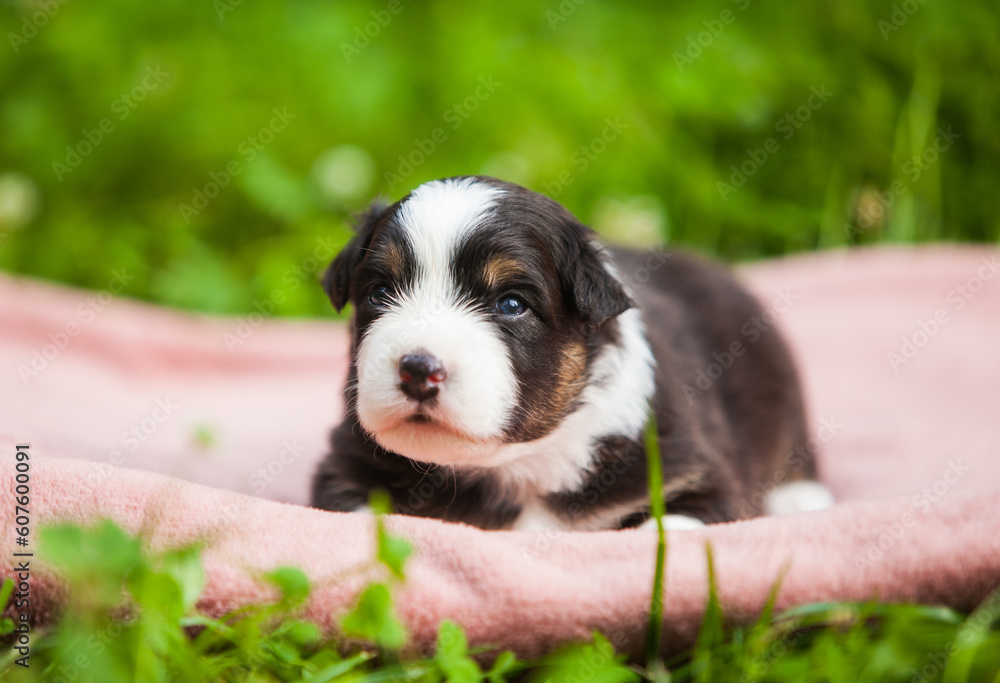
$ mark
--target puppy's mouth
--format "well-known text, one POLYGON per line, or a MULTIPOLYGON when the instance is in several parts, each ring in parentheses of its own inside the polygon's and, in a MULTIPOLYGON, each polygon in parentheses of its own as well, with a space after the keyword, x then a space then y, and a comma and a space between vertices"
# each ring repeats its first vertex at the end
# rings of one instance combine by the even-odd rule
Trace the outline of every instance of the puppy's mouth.
POLYGON ((448 420, 433 415, 423 408, 419 408, 413 412, 398 420, 389 429, 402 429, 418 434, 440 433, 464 441, 479 441, 472 436, 450 424, 448 420))
POLYGON ((498 446, 496 441, 471 434, 451 423, 447 416, 435 414, 434 410, 422 406, 404 415, 399 415, 372 430, 373 436, 386 449, 418 461, 456 466, 482 466, 484 455, 492 452, 498 446))

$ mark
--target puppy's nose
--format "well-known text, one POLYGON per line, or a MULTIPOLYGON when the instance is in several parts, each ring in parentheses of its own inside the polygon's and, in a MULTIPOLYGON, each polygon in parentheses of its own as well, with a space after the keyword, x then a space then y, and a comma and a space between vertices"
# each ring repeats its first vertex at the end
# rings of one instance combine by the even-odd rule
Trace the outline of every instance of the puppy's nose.
POLYGON ((399 360, 398 370, 400 381, 400 388, 407 396, 422 402, 434 398, 439 392, 439 386, 445 379, 447 374, 443 361, 424 351, 419 351, 415 353, 405 355, 399 360))

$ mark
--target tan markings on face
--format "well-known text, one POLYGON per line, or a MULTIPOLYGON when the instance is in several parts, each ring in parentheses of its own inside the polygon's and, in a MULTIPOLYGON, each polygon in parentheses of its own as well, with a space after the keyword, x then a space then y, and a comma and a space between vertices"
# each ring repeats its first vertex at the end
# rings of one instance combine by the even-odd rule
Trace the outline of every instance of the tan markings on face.
POLYGON ((527 430, 537 438, 554 430, 570 410, 573 403, 582 391, 586 383, 586 350, 582 343, 574 341, 562 349, 554 384, 545 399, 527 411, 527 430))
POLYGON ((497 288, 505 281, 510 279, 516 276, 524 274, 524 270, 520 264, 512 258, 505 256, 495 256, 486 263, 483 272, 483 279, 487 286, 491 288, 497 288))
POLYGON ((401 278, 405 269, 405 254, 398 244, 391 242, 387 242, 382 248, 378 250, 378 259, 388 271, 389 275, 395 278, 401 278))
POLYGON ((558 380, 553 397, 553 403, 559 407, 560 412, 564 412, 579 395, 585 385, 586 375, 586 349, 581 342, 575 341, 563 348, 557 375, 558 380))

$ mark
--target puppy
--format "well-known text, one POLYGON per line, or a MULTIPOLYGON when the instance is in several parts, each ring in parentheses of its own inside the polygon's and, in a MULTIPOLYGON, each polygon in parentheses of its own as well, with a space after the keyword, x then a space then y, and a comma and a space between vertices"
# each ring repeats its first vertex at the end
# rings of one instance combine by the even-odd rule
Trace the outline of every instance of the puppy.
POLYGON ((336 310, 353 305, 351 358, 344 419, 332 434, 332 451, 314 475, 312 505, 337 512, 363 508, 373 488, 387 489, 398 512, 467 523, 487 529, 612 529, 639 526, 649 519, 644 428, 652 405, 662 460, 668 527, 683 528, 763 514, 762 492, 781 491, 777 500, 785 511, 823 507, 830 502, 828 492, 815 481, 814 443, 808 441, 800 385, 786 346, 775 329, 751 327, 765 312, 724 270, 682 253, 604 250, 593 233, 557 202, 519 186, 486 177, 460 177, 428 182, 391 206, 375 204, 360 218, 356 236, 331 264, 322 282, 336 310))

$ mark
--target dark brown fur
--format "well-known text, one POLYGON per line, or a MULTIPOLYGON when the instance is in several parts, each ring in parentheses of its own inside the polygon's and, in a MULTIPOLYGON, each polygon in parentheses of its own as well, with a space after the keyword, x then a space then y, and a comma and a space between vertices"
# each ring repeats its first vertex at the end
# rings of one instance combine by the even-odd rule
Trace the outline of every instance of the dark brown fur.
MULTIPOLYGON (((772 327, 749 340, 743 327, 764 310, 723 268, 676 251, 641 253, 617 248, 610 253, 623 282, 635 283, 635 302, 607 274, 591 243, 591 233, 554 201, 501 181, 482 179, 508 191, 486 227, 458 250, 454 275, 469 297, 482 297, 510 279, 530 277, 544 295, 531 303, 539 318, 530 329, 509 331, 508 345, 518 377, 523 418, 508 429, 508 442, 532 441, 550 432, 575 408, 595 358, 606 345, 620 342, 616 316, 633 305, 640 307, 656 363, 656 388, 653 400, 663 466, 668 511, 715 523, 763 513, 749 502, 754 493, 791 480, 815 478, 814 454, 806 451, 807 428, 797 374, 781 335, 772 327), (699 386, 699 375, 736 345, 743 349, 709 387, 699 386)), ((372 488, 388 490, 398 512, 464 522, 491 529, 510 527, 521 512, 518 494, 489 470, 465 472, 413 461, 383 449, 360 427, 351 399, 357 373, 352 365, 345 394, 348 406, 344 421, 332 432, 332 453, 322 464, 314 480, 313 505, 330 510, 353 510, 365 504, 372 488)), ((645 450, 637 435, 608 435, 592 444, 592 462, 581 488, 547 495, 544 504, 565 521, 586 526, 587 520, 615 509, 621 526, 636 526, 648 516, 645 450)), ((377 207, 362 218, 357 239, 333 263, 323 283, 336 307, 355 301, 352 359, 369 316, 361 300, 373 266, 396 271, 402 281, 411 276, 407 250, 391 242, 391 218, 394 207, 377 207), (385 250, 382 266, 370 255, 385 250)))

